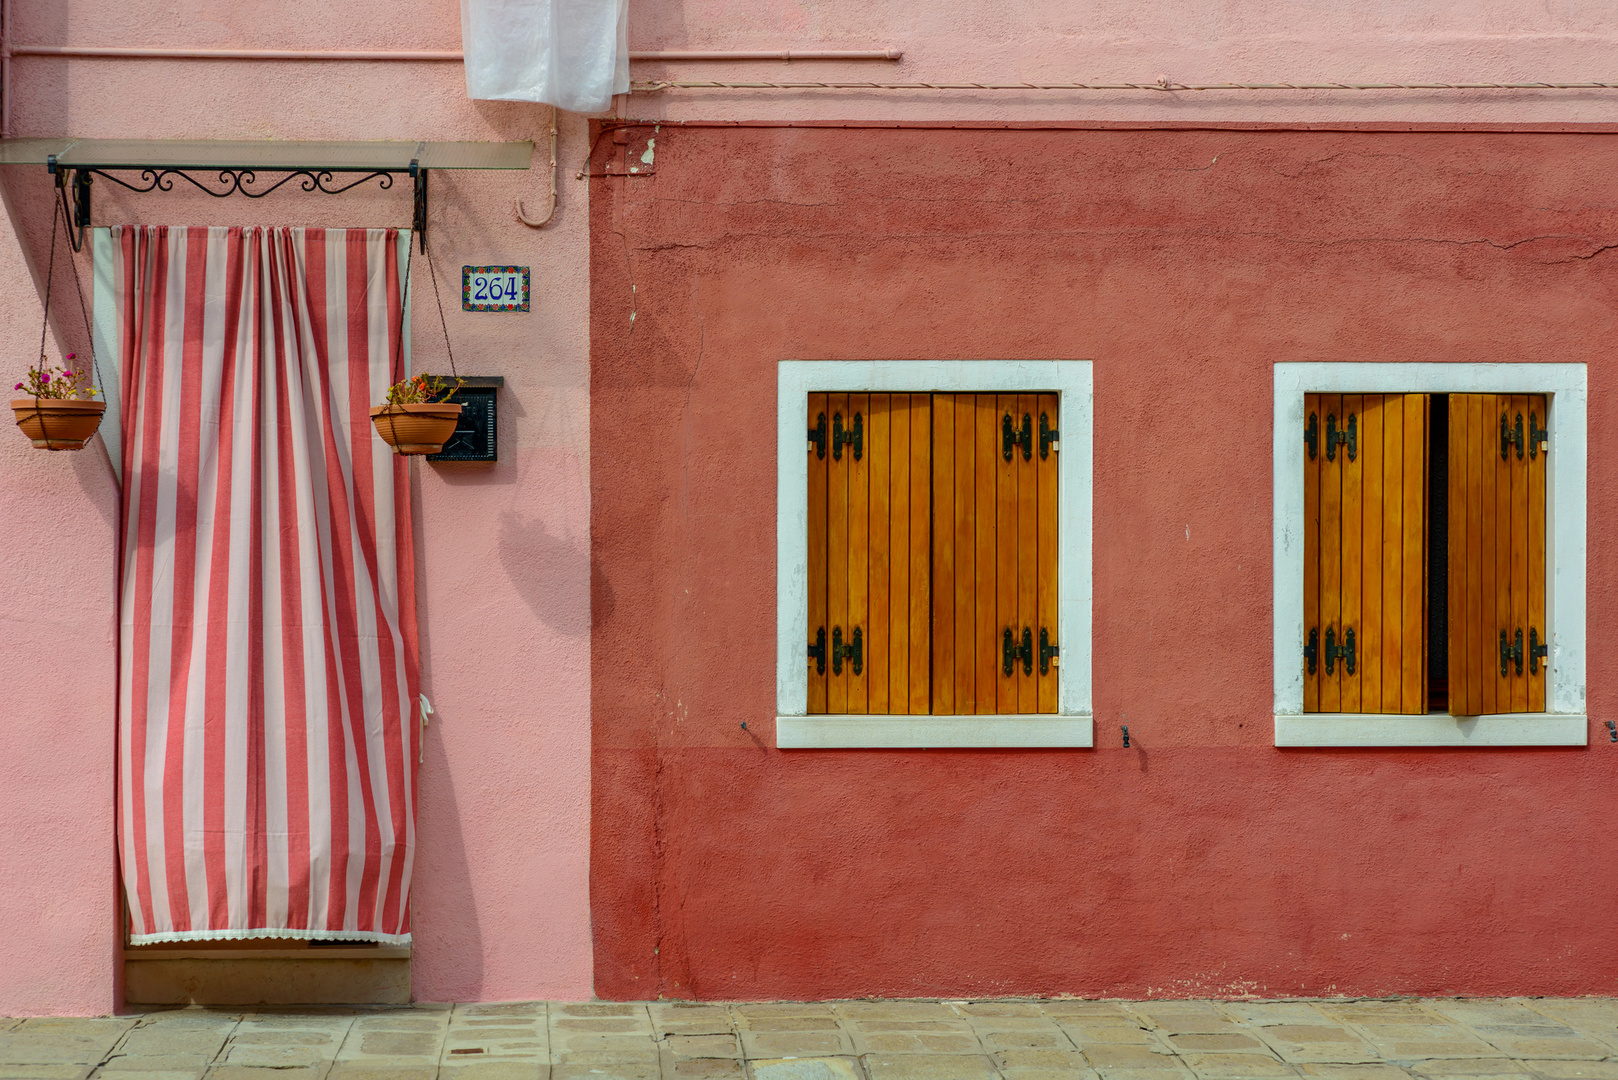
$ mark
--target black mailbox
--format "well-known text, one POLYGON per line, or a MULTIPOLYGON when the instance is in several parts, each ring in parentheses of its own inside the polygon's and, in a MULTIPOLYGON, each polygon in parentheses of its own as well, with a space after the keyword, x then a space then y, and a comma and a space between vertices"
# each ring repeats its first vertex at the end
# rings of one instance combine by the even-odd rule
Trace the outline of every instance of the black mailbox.
POLYGON ((497 460, 497 393, 504 384, 502 376, 462 377, 462 385, 448 400, 460 403, 463 407, 457 428, 439 453, 426 456, 429 462, 491 462, 497 460))

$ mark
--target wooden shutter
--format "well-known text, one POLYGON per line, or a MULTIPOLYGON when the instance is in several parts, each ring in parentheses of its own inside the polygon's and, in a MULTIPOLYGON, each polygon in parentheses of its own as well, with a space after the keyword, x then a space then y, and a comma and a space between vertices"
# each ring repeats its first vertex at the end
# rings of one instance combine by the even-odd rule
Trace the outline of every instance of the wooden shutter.
POLYGON ((1544 710, 1546 661, 1535 649, 1545 649, 1545 474, 1548 445, 1542 437, 1548 418, 1545 395, 1450 394, 1449 402, 1449 513, 1448 594, 1450 711, 1457 716, 1544 710))
POLYGON ((1424 395, 1308 395, 1305 402, 1305 712, 1423 713, 1427 711, 1426 585, 1428 396, 1424 395), (1352 667, 1348 664, 1349 636, 1352 632, 1352 667))
POLYGON ((1056 395, 936 394, 933 409, 933 489, 932 648, 935 714, 960 714, 1056 712, 1059 652, 1042 664, 1041 639, 1057 650, 1057 466, 1060 443, 1039 438, 1041 416, 1050 430, 1060 431, 1056 395), (1005 633, 1011 631, 1015 653, 1010 676, 1005 671, 1005 633), (1005 423, 1010 417, 1014 439, 1008 461, 1005 423))
POLYGON ((928 626, 930 400, 926 394, 810 394, 808 411, 813 431, 825 415, 825 436, 809 443, 808 512, 809 645, 808 708, 809 713, 926 713, 930 703, 930 671, 928 626), (851 654, 858 642, 858 670, 851 654))

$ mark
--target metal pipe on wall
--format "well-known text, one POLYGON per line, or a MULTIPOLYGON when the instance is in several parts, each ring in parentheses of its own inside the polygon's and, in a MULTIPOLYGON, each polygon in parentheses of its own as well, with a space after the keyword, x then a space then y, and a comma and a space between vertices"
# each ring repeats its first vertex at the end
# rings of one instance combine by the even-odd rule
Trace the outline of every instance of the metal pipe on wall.
MULTIPOLYGON (((246 60, 339 61, 419 61, 458 62, 464 59, 460 50, 316 50, 19 45, 9 49, 10 55, 105 59, 246 60)), ((896 49, 879 50, 672 51, 630 51, 631 61, 780 61, 811 60, 834 61, 894 61, 902 59, 903 51, 896 49)))

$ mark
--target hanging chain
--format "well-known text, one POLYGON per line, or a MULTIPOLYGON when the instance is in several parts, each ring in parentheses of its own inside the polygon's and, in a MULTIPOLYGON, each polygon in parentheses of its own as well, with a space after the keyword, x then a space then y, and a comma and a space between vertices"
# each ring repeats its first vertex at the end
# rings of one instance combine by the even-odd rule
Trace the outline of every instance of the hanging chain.
POLYGON ((47 274, 47 280, 44 300, 38 364, 42 365, 45 357, 45 347, 49 324, 49 312, 54 272, 54 263, 56 247, 56 226, 61 217, 61 206, 53 199, 54 208, 51 229, 51 240, 47 274))
POLYGON ((432 281, 444 339, 453 377, 459 378, 454 359, 446 322, 434 264, 430 247, 426 251, 430 277, 432 281))
MULTIPOLYGON (((72 262, 73 270, 73 278, 88 342, 96 388, 101 392, 102 401, 106 401, 106 389, 99 368, 94 332, 84 294, 75 258, 72 262)), ((71 240, 71 222, 64 218, 64 230, 67 231, 71 240)), ((94 266, 94 248, 92 248, 92 270, 94 266)))
POLYGON ((399 329, 396 339, 395 354, 392 373, 392 381, 395 385, 402 380, 402 351, 405 332, 405 322, 409 312, 408 300, 410 285, 414 245, 407 240, 406 244, 407 260, 404 275, 401 303, 401 316, 399 329))

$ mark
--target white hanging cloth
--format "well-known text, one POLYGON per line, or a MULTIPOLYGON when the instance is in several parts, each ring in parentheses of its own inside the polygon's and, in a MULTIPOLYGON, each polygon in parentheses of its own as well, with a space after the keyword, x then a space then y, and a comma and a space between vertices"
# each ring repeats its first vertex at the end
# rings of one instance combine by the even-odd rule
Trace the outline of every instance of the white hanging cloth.
POLYGON ((601 113, 610 107, 612 94, 628 93, 627 0, 461 0, 463 48, 468 95, 474 99, 540 102, 579 113, 601 113))

